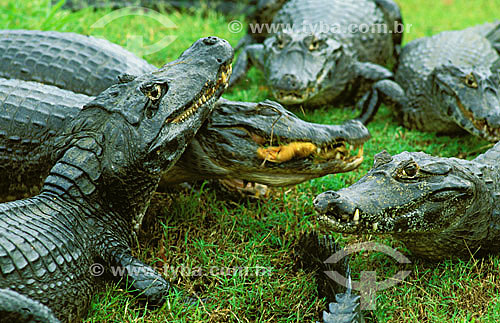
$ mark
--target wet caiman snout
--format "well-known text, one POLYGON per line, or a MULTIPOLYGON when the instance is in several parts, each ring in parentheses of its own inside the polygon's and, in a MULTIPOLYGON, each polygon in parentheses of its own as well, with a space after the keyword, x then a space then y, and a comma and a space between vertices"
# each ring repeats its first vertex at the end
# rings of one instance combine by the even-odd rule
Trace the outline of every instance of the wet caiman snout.
POLYGON ((298 90, 301 88, 301 83, 297 77, 293 74, 284 74, 275 84, 275 86, 281 90, 289 91, 293 91, 298 90))
POLYGON ((348 199, 344 196, 337 193, 333 191, 327 191, 320 194, 314 199, 313 204, 317 212, 321 214, 330 214, 341 215, 345 214, 352 215, 356 209, 355 204, 348 199))
POLYGON ((210 37, 203 38, 202 40, 204 44, 209 45, 213 45, 217 43, 217 42, 221 40, 221 39, 218 38, 213 36, 208 36, 210 37))
POLYGON ((207 68, 212 68, 212 64, 216 64, 220 65, 229 64, 232 60, 234 53, 232 46, 225 40, 214 36, 209 36, 198 40, 179 57, 180 60, 189 58, 190 59, 185 61, 189 64, 200 64, 197 68, 201 71, 207 68))
POLYGON ((340 197, 336 192, 332 191, 327 191, 319 195, 314 199, 313 204, 317 212, 322 213, 326 213, 328 209, 328 207, 331 201, 334 201, 340 197))

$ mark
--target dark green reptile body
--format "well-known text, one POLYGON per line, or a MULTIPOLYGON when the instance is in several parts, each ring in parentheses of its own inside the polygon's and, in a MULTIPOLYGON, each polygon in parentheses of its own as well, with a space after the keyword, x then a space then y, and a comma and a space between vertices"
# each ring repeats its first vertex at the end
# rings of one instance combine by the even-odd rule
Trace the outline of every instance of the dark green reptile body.
MULTIPOLYGON (((16 196, 27 191, 31 195, 37 191, 37 187, 50 169, 54 141, 52 140, 66 119, 78 113, 83 105, 93 98, 34 82, 1 79, 0 97, 10 102, 13 108, 2 112, 4 120, 15 125, 2 141, 6 149, 0 155, 10 166, 0 169, 0 176, 7 179, 0 188, 0 192, 16 196), (15 116, 24 116, 15 122, 15 116)), ((92 42, 92 37, 68 34, 58 40, 51 39, 61 33, 29 31, 14 31, 0 34, 0 47, 8 46, 9 57, 19 67, 39 56, 46 56, 42 52, 33 51, 30 44, 49 44, 52 60, 45 58, 44 64, 28 65, 29 73, 23 74, 24 79, 33 78, 43 82, 78 91, 93 94, 110 84, 114 83, 117 77, 126 68, 112 58, 100 61, 107 61, 109 66, 99 66, 106 71, 102 76, 101 82, 88 83, 88 69, 79 65, 95 56, 112 57, 114 51, 125 52, 120 48, 110 46, 105 42, 92 42), (76 51, 81 53, 76 57, 87 57, 87 59, 67 64, 76 51), (59 80, 61 70, 74 75, 66 75, 64 83, 59 80), (58 77, 49 77, 53 70, 58 77), (11 38, 8 42, 4 41, 5 36, 11 38)), ((315 143, 327 143, 336 138, 348 139, 350 143, 363 143, 370 135, 360 123, 348 123, 342 126, 313 125, 302 121, 274 102, 251 103, 220 100, 217 108, 197 135, 211 142, 218 147, 217 141, 231 140, 232 136, 241 136, 235 128, 243 128, 264 136, 274 130, 274 137, 290 140, 307 140, 315 137, 315 143), (225 131, 232 127, 235 131, 225 131)), ((195 139, 174 167, 163 176, 164 182, 174 182, 207 176, 218 177, 228 175, 229 169, 218 168, 200 159, 200 141, 195 139)), ((260 171, 251 165, 247 165, 251 180, 258 178, 278 185, 284 181, 279 175, 288 173, 296 167, 301 167, 299 162, 292 166, 269 165, 273 170, 260 171)), ((331 308, 333 315, 329 315, 329 320, 355 318, 360 314, 352 314, 357 307, 354 295, 331 308)), ((306 176, 290 180, 290 175, 285 175, 288 183, 318 176, 333 171, 332 165, 314 163, 317 169, 311 169, 306 176)), ((155 67, 135 61, 141 60, 132 55, 127 57, 129 64, 148 70, 155 67)), ((20 69, 11 69, 2 76, 13 77, 21 77, 15 72, 20 69)), ((261 164, 258 160, 250 162, 261 164)))
POLYGON ((55 86, 78 93, 95 96, 106 89, 117 81, 116 76, 125 73, 133 75, 140 75, 154 70, 156 67, 137 57, 121 47, 106 40, 73 33, 65 33, 49 31, 19 30, 0 30, 0 77, 32 81, 55 86))
MULTIPOLYGON (((401 42, 401 33, 394 32, 394 23, 402 23, 399 9, 393 1, 379 1, 365 0, 347 1, 335 0, 331 1, 321 0, 292 0, 286 2, 276 13, 270 26, 275 29, 268 34, 262 44, 246 44, 235 64, 231 85, 243 77, 250 63, 262 70, 267 83, 275 99, 285 105, 301 104, 311 106, 330 104, 339 105, 353 105, 378 81, 393 77, 392 73, 382 65, 396 62, 401 42), (367 27, 370 31, 349 30, 350 26, 367 27), (378 32, 376 26, 384 24, 388 32, 378 32), (318 40, 317 46, 312 40, 318 40)), ((254 42, 262 39, 262 34, 256 34, 254 42)), ((251 37, 246 37, 245 41, 251 42, 251 37)), ((264 21, 256 23, 267 23, 267 15, 264 21)), ((372 117, 367 114, 365 122, 372 117)))
MULTIPOLYGON (((63 120, 73 116, 91 97, 72 93, 77 92, 97 95, 100 91, 116 82, 123 71, 144 73, 156 68, 120 47, 100 39, 69 33, 18 30, 0 32, 0 61, 12 61, 13 68, 4 63, 5 70, 0 72, 4 77, 38 81, 63 88, 67 91, 35 82, 22 82, 15 80, 0 80, 0 99, 9 101, 11 108, 1 113, 5 123, 16 122, 5 135, 15 139, 0 138, 7 150, 0 151, 0 157, 7 161, 4 168, 0 167, 0 177, 4 173, 8 180, 0 184, 0 196, 19 196, 23 193, 35 193, 45 174, 53 163, 50 157, 51 138, 57 133, 63 120), (99 82, 89 75, 94 73, 82 64, 91 61, 99 77, 99 82), (50 55, 33 48, 44 44, 50 55), (20 75, 19 71, 24 67, 28 72, 20 75), (12 173, 12 166, 21 171, 12 173), (32 119, 36 120, 37 125, 32 125, 32 119)), ((262 168, 262 160, 257 158, 256 151, 259 145, 252 140, 250 134, 256 134, 263 138, 270 138, 272 132, 275 139, 287 142, 294 141, 309 141, 321 146, 342 139, 351 144, 361 144, 369 138, 369 131, 361 123, 349 122, 339 125, 323 125, 304 122, 278 104, 270 101, 257 103, 229 101, 222 99, 217 102, 217 107, 176 164, 162 179, 161 188, 186 181, 215 178, 237 178, 272 185, 292 185, 314 177, 351 170, 337 161, 318 163, 306 159, 277 164, 269 163, 262 168)))
POLYGON ((423 131, 450 134, 467 132, 495 143, 500 139, 500 30, 500 22, 480 25, 457 31, 446 31, 430 37, 420 38, 409 43, 403 48, 395 75, 395 82, 387 80, 377 85, 374 96, 382 96, 387 105, 392 107, 400 123, 406 127, 423 131))
POLYGON ((351 186, 335 192, 329 191, 318 195, 314 202, 316 209, 321 213, 320 218, 322 224, 330 230, 343 233, 390 234, 402 241, 414 255, 433 260, 439 260, 456 257, 468 258, 472 255, 483 255, 498 252, 500 245, 500 154, 500 142, 485 153, 470 161, 454 158, 446 158, 431 156, 421 152, 405 152, 392 156, 385 151, 375 156, 374 167, 361 179, 351 186))
MULTIPOLYGON (((196 42, 175 61, 159 69, 110 87, 85 105, 72 119, 65 122, 57 136, 54 153, 56 162, 45 180, 40 194, 31 198, 0 204, 0 289, 10 291, 0 297, 0 313, 6 313, 16 321, 30 321, 29 311, 43 318, 42 322, 54 321, 53 315, 63 322, 78 322, 86 315, 90 298, 104 285, 98 276, 103 273, 92 265, 98 263, 104 271, 109 272, 110 266, 121 266, 132 289, 139 291, 152 304, 161 304, 171 287, 160 274, 131 255, 134 222, 144 214, 163 171, 167 171, 177 160, 206 118, 225 87, 233 51, 226 41, 213 37, 207 37, 196 42), (181 117, 202 95, 208 95, 206 102, 187 118, 181 117), (31 302, 22 304, 27 296, 31 302), (53 314, 46 313, 48 307, 53 314)), ((15 118, 4 120, 1 129, 17 126, 13 120, 27 118, 13 114, 15 118)), ((2 103, 2 109, 10 109, 8 96, 2 103)))

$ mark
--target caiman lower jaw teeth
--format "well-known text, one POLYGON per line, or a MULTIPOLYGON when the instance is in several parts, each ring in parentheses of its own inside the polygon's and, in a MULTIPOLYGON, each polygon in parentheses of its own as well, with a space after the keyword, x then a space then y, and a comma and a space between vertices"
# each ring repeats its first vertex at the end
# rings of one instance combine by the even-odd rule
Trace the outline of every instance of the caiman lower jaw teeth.
POLYGON ((167 123, 178 123, 183 122, 196 112, 199 107, 203 105, 209 100, 210 100, 217 91, 221 86, 227 89, 229 79, 232 72, 232 66, 229 64, 221 67, 221 74, 215 85, 209 87, 201 94, 199 98, 192 103, 182 114, 174 118, 173 120, 167 119, 167 123))
POLYGON ((360 216, 360 214, 359 209, 356 209, 353 217, 354 224, 357 225, 359 224, 360 216))
POLYGON ((485 135, 491 137, 492 142, 493 141, 498 141, 500 138, 500 128, 496 128, 489 126, 487 121, 484 119, 478 119, 474 117, 473 113, 467 110, 461 103, 457 98, 457 104, 459 108, 463 114, 473 125, 476 129, 480 131, 485 135))

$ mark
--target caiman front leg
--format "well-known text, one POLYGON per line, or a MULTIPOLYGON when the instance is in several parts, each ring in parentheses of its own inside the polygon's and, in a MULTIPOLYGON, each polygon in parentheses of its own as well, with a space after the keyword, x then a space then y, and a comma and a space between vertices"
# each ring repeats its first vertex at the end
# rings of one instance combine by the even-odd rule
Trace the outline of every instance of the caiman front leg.
POLYGON ((156 305, 161 305, 165 300, 171 290, 171 285, 155 270, 134 257, 128 252, 123 252, 116 255, 115 262, 121 269, 129 287, 135 291, 141 296, 147 299, 148 303, 156 305))
MULTIPOLYGON (((154 269, 131 255, 130 249, 121 244, 119 245, 114 245, 105 251, 108 262, 111 266, 111 274, 118 279, 122 279, 133 292, 146 299, 149 304, 156 305, 162 305, 165 301, 167 296, 173 291, 173 287, 154 269)), ((188 297, 185 301, 189 303, 195 303, 196 299, 188 297)))
POLYGON ((401 124, 408 128, 415 128, 415 124, 418 120, 421 113, 410 106, 405 91, 395 81, 389 80, 382 80, 377 82, 372 86, 371 91, 367 92, 357 104, 362 110, 361 114, 359 118, 364 124, 366 120, 370 121, 375 114, 382 102, 392 109, 396 116, 400 124, 401 124))
POLYGON ((233 86, 237 82, 244 76, 249 68, 254 65, 262 70, 263 60, 263 55, 264 45, 260 44, 253 44, 244 47, 240 53, 236 61, 233 65, 233 71, 229 83, 229 87, 233 86))
POLYGON ((376 113, 381 103, 379 96, 379 88, 381 88, 384 81, 393 79, 393 73, 385 67, 373 63, 365 62, 359 62, 354 65, 354 69, 358 80, 372 84, 371 88, 361 99, 356 105, 357 108, 361 108, 362 111, 360 115, 357 119, 365 125, 371 121, 376 113))

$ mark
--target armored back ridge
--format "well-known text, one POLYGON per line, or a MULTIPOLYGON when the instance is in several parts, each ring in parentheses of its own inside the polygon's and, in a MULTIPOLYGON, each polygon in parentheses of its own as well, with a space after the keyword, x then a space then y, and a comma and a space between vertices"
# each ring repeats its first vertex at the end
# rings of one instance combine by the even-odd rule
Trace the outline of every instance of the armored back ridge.
MULTIPOLYGON (((122 267, 127 274, 127 280, 153 304, 162 303, 171 286, 154 270, 131 256, 130 247, 134 224, 142 218, 162 173, 172 167, 204 121, 227 84, 233 52, 231 46, 225 41, 215 37, 207 37, 196 42, 175 61, 157 70, 112 86, 85 105, 75 118, 68 121, 55 141, 55 166, 51 169, 40 194, 32 198, 0 204, 0 270, 1 276, 0 287, 31 298, 33 307, 40 303, 48 307, 60 321, 78 321, 85 315, 89 299, 100 285, 89 269, 92 264, 99 263, 106 269, 113 265, 122 267)), ((0 301, 0 312, 7 311, 20 317, 26 314, 26 309, 13 307, 3 297, 0 301)), ((33 311, 43 313, 43 308, 36 307, 33 311)))

